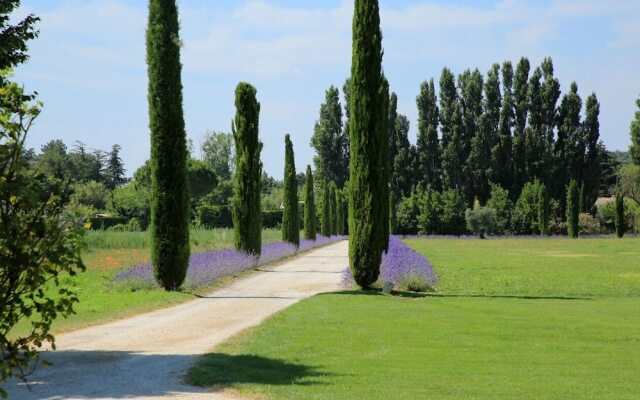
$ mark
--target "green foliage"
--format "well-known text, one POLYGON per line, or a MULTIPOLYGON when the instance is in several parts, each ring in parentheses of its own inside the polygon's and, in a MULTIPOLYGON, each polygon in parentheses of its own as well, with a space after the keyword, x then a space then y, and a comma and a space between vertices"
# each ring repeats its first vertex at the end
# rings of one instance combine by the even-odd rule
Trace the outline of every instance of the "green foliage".
POLYGON ((594 92, 586 99, 585 108, 585 117, 582 126, 582 130, 583 140, 585 144, 583 165, 584 165, 581 200, 583 204, 581 211, 590 213, 599 195, 602 172, 602 152, 599 146, 600 138, 599 115, 600 105, 594 92))
POLYGON ((458 235, 464 234, 466 230, 465 219, 465 205, 466 203, 460 192, 454 189, 448 189, 442 193, 441 199, 442 203, 441 226, 441 233, 445 234, 458 235))
POLYGON ((487 207, 496 210, 496 222, 495 233, 500 234, 505 234, 511 231, 511 216, 513 208, 513 204, 510 199, 508 190, 505 189, 498 185, 492 184, 491 187, 491 195, 487 203, 487 207))
POLYGON ((196 212, 196 225, 207 229, 220 228, 233 228, 233 223, 231 209, 229 206, 221 206, 203 203, 199 205, 196 212))
POLYGON ((579 216, 578 226, 580 235, 587 235, 598 234, 602 233, 602 228, 599 221, 595 217, 588 213, 580 213, 579 216))
POLYGON ((205 162, 193 159, 189 159, 187 163, 187 175, 192 203, 196 203, 204 196, 210 193, 217 185, 218 179, 216 175, 209 165, 205 162))
POLYGON ((545 236, 549 235, 549 200, 547 190, 545 184, 540 184, 538 193, 537 210, 538 228, 540 235, 545 236))
POLYGON ((292 243, 298 247, 300 240, 299 215, 297 185, 295 165, 293 146, 288 133, 285 137, 285 157, 284 180, 284 207, 282 223, 282 237, 283 241, 292 243))
POLYGON ((349 249, 350 266, 356 283, 363 288, 369 288, 378 278, 382 252, 388 244, 388 209, 389 193, 383 186, 388 188, 388 122, 389 98, 388 85, 382 74, 382 37, 380 29, 379 6, 377 0, 356 0, 354 5, 351 76, 349 82, 349 126, 350 138, 349 221, 350 244, 349 249))
POLYGON ((125 176, 125 170, 123 162, 119 154, 121 150, 121 146, 117 144, 113 144, 111 152, 109 152, 104 170, 103 177, 106 186, 110 191, 124 184, 127 180, 125 176))
MULTIPOLYGON (((510 61, 504 61, 502 68, 502 82, 503 92, 499 118, 497 143, 492 150, 493 182, 508 190, 512 187, 513 175, 513 140, 511 132, 515 117, 514 113, 513 86, 513 68, 510 61)), ((498 230, 500 230, 500 216, 498 216, 498 230)), ((496 209, 499 215, 501 209, 496 209)))
POLYGON ((221 132, 211 132, 207 131, 203 140, 201 147, 203 161, 208 164, 210 168, 220 180, 226 181, 231 179, 232 175, 232 170, 235 163, 235 157, 233 143, 233 138, 232 134, 221 132))
POLYGON ((165 290, 177 290, 183 282, 187 271, 190 252, 189 241, 189 222, 190 202, 189 187, 187 177, 187 147, 183 112, 178 12, 175 0, 150 0, 146 37, 148 78, 148 94, 151 140, 151 228, 153 240, 151 255, 156 280, 165 290))
POLYGON ((518 198, 523 188, 527 181, 526 174, 526 163, 525 130, 528 113, 528 84, 530 65, 528 58, 522 57, 517 64, 514 76, 513 93, 514 120, 513 137, 513 162, 512 185, 510 192, 514 199, 518 198))
POLYGON ((631 144, 629 150, 629 152, 634 164, 640 165, 640 96, 636 101, 637 110, 634 117, 633 121, 631 122, 630 129, 631 144))
POLYGON ((322 189, 322 198, 321 229, 321 234, 324 236, 329 236, 331 235, 334 219, 332 213, 332 204, 333 202, 331 197, 330 186, 327 181, 324 181, 322 189))
POLYGON ((332 86, 325 93, 325 101, 320 108, 319 119, 316 121, 310 145, 317 151, 314 159, 316 178, 321 181, 326 180, 335 182, 339 188, 343 188, 348 177, 349 163, 348 148, 349 144, 348 133, 342 129, 342 110, 339 98, 339 88, 332 86))
MULTIPOLYGON (((23 158, 25 152, 23 147, 29 128, 40 111, 40 104, 35 102, 35 96, 27 94, 17 84, 9 82, 5 73, 0 71, 0 219, 2 226, 0 233, 0 344, 0 383, 13 376, 23 381, 37 363, 39 350, 45 342, 50 342, 55 350, 55 340, 50 331, 52 323, 57 317, 66 317, 74 313, 74 305, 78 300, 76 293, 62 284, 63 279, 85 269, 80 256, 82 229, 77 221, 68 219, 59 198, 46 192, 41 175, 28 170, 23 158), (29 328, 22 334, 14 334, 14 328, 21 322, 30 321, 29 328)), ((3 54, 2 62, 6 63, 5 56, 20 59, 24 44, 9 46, 3 40, 0 45, 3 54)), ((0 33, 3 38, 8 34, 5 27, 7 6, 11 10, 16 3, 9 3, 0 9, 0 33)), ((0 397, 6 397, 6 393, 0 388, 0 397)), ((30 34, 16 36, 24 38, 30 34)))
MULTIPOLYGON (((106 216, 104 217, 90 217, 86 219, 86 224, 93 230, 105 230, 113 227, 117 225, 125 225, 129 222, 130 218, 126 217, 116 217, 106 216)), ((136 219, 140 224, 140 220, 136 218, 136 219)))
POLYGON ((335 188, 335 231, 336 235, 342 235, 345 233, 344 230, 345 223, 344 214, 344 202, 342 192, 340 189, 335 188))
POLYGON ((396 221, 395 234, 406 235, 413 235, 418 233, 418 219, 420 215, 420 207, 417 194, 413 193, 411 196, 404 198, 398 203, 396 213, 396 221))
MULTIPOLYGON (((418 198, 420 213, 417 218, 419 228, 417 233, 431 235, 440 233, 442 230, 441 221, 441 217, 443 210, 441 195, 440 193, 429 188, 426 193, 418 198)), ((416 194, 417 196, 421 188, 419 187, 416 194)))
POLYGON ((109 194, 109 192, 103 183, 91 181, 81 183, 77 183, 72 186, 73 193, 70 197, 71 200, 83 205, 90 206, 98 210, 105 210, 107 201, 109 194))
POLYGON ((262 148, 262 144, 259 139, 259 119, 260 105, 256 99, 256 89, 248 83, 241 82, 237 86, 235 96, 236 115, 232 128, 235 143, 236 163, 234 178, 234 195, 232 205, 235 236, 235 246, 237 250, 257 254, 261 253, 261 240, 262 218, 260 197, 262 186, 261 182, 262 172, 262 164, 260 160, 260 155, 262 148))
POLYGON ((495 233, 497 218, 495 209, 487 207, 481 207, 477 202, 473 209, 467 209, 465 213, 465 218, 468 230, 479 236, 480 239, 484 239, 485 235, 495 233))
POLYGON ((317 217, 317 213, 315 201, 314 186, 313 176, 310 165, 308 165, 306 171, 306 177, 304 191, 304 233, 305 239, 312 240, 316 240, 317 225, 316 227, 317 217))
POLYGON ((107 204, 107 210, 119 216, 128 218, 138 218, 144 230, 149 225, 151 208, 151 192, 150 188, 139 185, 134 181, 123 186, 116 188, 108 199, 107 204))
POLYGON ((268 229, 281 229, 282 225, 283 215, 283 211, 281 208, 276 210, 266 210, 262 212, 262 227, 268 229))
POLYGON ((539 218, 539 207, 540 193, 542 184, 538 181, 528 183, 522 188, 520 196, 516 202, 512 213, 511 224, 513 232, 517 234, 535 234, 540 233, 539 218))
POLYGON ((640 205, 640 165, 626 165, 619 169, 617 173, 620 193, 624 196, 630 198, 640 205))
POLYGON ((567 207, 566 214, 568 235, 573 238, 578 237, 579 231, 579 190, 576 181, 572 179, 569 184, 567 191, 567 207))
POLYGON ((339 191, 336 186, 334 182, 331 182, 329 189, 330 216, 331 220, 331 235, 338 235, 338 226, 339 222, 338 209, 340 205, 338 197, 339 195, 339 191))
POLYGON ((422 183, 424 187, 430 187, 436 190, 441 189, 441 162, 439 141, 438 137, 439 111, 437 104, 437 96, 435 90, 433 78, 427 83, 425 80, 420 86, 420 92, 416 99, 418 110, 418 126, 417 149, 417 183, 422 183))
POLYGON ((616 234, 618 238, 623 238, 626 228, 626 224, 624 210, 624 200, 623 196, 618 192, 615 198, 615 224, 616 234))

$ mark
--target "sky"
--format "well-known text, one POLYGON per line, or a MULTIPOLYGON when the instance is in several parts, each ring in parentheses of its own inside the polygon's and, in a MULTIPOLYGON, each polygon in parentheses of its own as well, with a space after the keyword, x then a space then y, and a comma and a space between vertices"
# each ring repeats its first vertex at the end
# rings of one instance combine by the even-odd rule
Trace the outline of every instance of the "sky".
MULTIPOLYGON (((415 144, 417 113, 415 99, 421 82, 433 78, 437 84, 443 66, 457 74, 468 68, 477 68, 485 75, 493 63, 528 57, 534 67, 550 55, 563 91, 575 80, 583 100, 594 91, 601 104, 601 137, 609 150, 627 150, 629 143, 629 127, 640 90, 640 0, 529 1, 458 1, 380 0, 385 73, 399 99, 399 111, 411 120, 410 138, 415 144)), ((309 143, 326 89, 333 85, 341 88, 350 71, 352 0, 179 0, 182 47, 184 109, 187 135, 198 149, 206 130, 229 132, 234 112, 234 88, 240 80, 254 84, 261 107, 260 136, 264 144, 262 156, 265 171, 280 180, 284 172, 284 133, 290 133, 294 145, 296 166, 301 172, 314 159, 309 143)), ((30 43, 30 61, 16 69, 15 78, 31 91, 37 91, 44 107, 29 135, 28 145, 37 149, 51 139, 62 139, 70 148, 77 139, 91 148, 109 150, 114 143, 122 145, 122 155, 129 177, 149 156, 149 140, 145 48, 146 0, 24 0, 14 19, 32 12, 41 18, 39 38, 30 43)))

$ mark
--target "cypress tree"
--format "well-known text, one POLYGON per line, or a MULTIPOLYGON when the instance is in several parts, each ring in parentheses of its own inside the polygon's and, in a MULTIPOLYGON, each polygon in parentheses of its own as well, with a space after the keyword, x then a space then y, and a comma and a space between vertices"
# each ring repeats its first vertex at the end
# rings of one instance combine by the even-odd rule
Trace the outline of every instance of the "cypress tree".
POLYGON ((300 229, 299 225, 298 204, 297 184, 294 155, 293 147, 289 134, 285 134, 285 159, 284 182, 284 206, 282 222, 282 238, 284 242, 288 242, 298 246, 300 240, 299 233, 300 229))
POLYGON ((422 183, 425 187, 431 187, 435 190, 441 190, 441 162, 440 145, 438 137, 439 113, 433 78, 427 83, 426 81, 421 84, 420 89, 420 93, 416 99, 418 110, 418 121, 417 154, 416 166, 417 164, 417 180, 422 183))
POLYGON ((540 235, 545 236, 549 235, 549 201, 548 194, 546 186, 542 183, 539 188, 537 207, 538 205, 538 226, 540 235))
POLYGON ((385 230, 388 231, 388 187, 387 162, 388 152, 381 151, 381 147, 388 149, 388 88, 382 76, 382 51, 378 0, 355 0, 353 23, 353 41, 351 75, 349 89, 350 114, 349 121, 350 139, 349 220, 349 231, 350 235, 349 254, 351 271, 357 284, 366 289, 377 280, 382 253, 388 244, 388 238, 384 238, 385 230), (381 194, 381 189, 383 184, 387 187, 381 194), (387 205, 385 218, 383 208, 387 205))
POLYGON ((234 182, 234 195, 232 201, 232 213, 235 237, 235 250, 257 254, 261 254, 261 241, 262 219, 260 194, 261 190, 262 165, 260 158, 262 144, 259 140, 259 119, 260 105, 256 99, 256 89, 248 83, 240 82, 237 87, 235 93, 235 100, 236 114, 232 126, 232 130, 236 150, 234 182))
POLYGON ((344 203, 342 194, 341 190, 336 188, 335 193, 335 198, 336 220, 336 228, 335 230, 337 235, 344 235, 344 203))
POLYGON ((330 190, 329 185, 326 180, 323 183, 322 209, 321 224, 321 235, 326 236, 331 236, 332 232, 332 228, 334 219, 332 217, 332 206, 333 202, 330 195, 330 190))
POLYGON ((579 189, 576 181, 572 179, 569 184, 567 191, 567 207, 566 211, 567 221, 567 228, 569 236, 570 237, 574 238, 578 237, 579 229, 578 223, 579 219, 579 189))
POLYGON ((187 177, 187 147, 182 104, 182 95, 178 11, 174 0, 150 0, 146 37, 148 78, 148 94, 151 140, 151 180, 152 184, 151 207, 151 232, 152 236, 151 257, 156 280, 166 290, 177 290, 183 282, 187 271, 190 252, 189 243, 189 224, 190 198, 187 177))
POLYGON ((308 165, 306 171, 305 191, 304 210, 304 237, 308 240, 316 240, 316 234, 317 230, 316 223, 317 214, 315 202, 313 176, 310 165, 308 165))
POLYGON ((390 211, 390 188, 389 181, 390 177, 389 142, 389 119, 384 117, 389 114, 390 105, 389 86, 387 79, 383 75, 381 88, 379 94, 382 107, 378 130, 378 163, 382 168, 378 169, 379 176, 378 177, 379 209, 376 219, 379 230, 378 237, 376 243, 380 246, 381 250, 387 252, 388 246, 390 211))
POLYGON ((636 105, 638 109, 635 113, 634 119, 631 123, 630 128, 631 144, 629 150, 630 155, 632 160, 635 165, 640 165, 640 96, 636 101, 636 105))
POLYGON ((330 187, 331 214, 332 218, 331 231, 332 235, 337 235, 339 228, 339 207, 340 205, 338 199, 339 194, 339 190, 336 185, 335 182, 331 182, 330 187))
POLYGON ((625 230, 624 205, 624 200, 622 195, 619 189, 615 196, 615 223, 616 233, 618 238, 622 238, 624 236, 625 230))

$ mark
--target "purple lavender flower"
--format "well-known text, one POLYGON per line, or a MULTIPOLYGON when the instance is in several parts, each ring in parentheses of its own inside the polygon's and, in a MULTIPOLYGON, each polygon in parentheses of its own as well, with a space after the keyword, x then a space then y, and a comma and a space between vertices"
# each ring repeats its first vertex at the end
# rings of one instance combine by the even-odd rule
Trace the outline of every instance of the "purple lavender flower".
MULTIPOLYGON (((239 252, 232 249, 223 249, 191 254, 185 285, 188 289, 194 289, 208 285, 225 276, 231 276, 252 268, 278 261, 304 251, 344 239, 344 236, 333 236, 329 237, 319 236, 315 241, 307 240, 301 240, 300 245, 297 249, 293 244, 281 242, 268 243, 262 246, 262 253, 260 258, 253 254, 239 252)), ((148 289, 157 287, 153 274, 152 264, 140 264, 123 269, 114 275, 111 282, 117 287, 124 287, 130 290, 148 289)))
MULTIPOLYGON (((377 283, 390 282, 396 287, 412 291, 433 291, 440 276, 434 273, 433 268, 428 260, 405 244, 402 240, 395 236, 389 236, 389 248, 387 252, 383 254, 380 269, 380 276, 377 283)), ((348 268, 343 272, 342 279, 343 286, 353 286, 354 282, 350 269, 348 268)))

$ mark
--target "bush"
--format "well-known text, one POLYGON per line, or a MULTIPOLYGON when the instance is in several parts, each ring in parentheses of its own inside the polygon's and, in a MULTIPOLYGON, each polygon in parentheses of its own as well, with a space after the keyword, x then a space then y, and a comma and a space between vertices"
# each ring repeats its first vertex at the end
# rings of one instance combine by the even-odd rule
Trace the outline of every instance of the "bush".
POLYGON ((89 182, 73 184, 72 189, 73 193, 70 197, 71 201, 83 205, 92 207, 99 210, 105 210, 107 199, 109 194, 108 190, 103 183, 101 183, 94 181, 87 181, 89 182))
POLYGON ((419 231, 420 234, 438 234, 440 231, 440 217, 442 213, 442 203, 441 194, 438 192, 433 190, 429 190, 423 196, 419 196, 417 200, 418 201, 420 213, 417 218, 418 219, 419 231))
POLYGON ((442 229, 441 233, 445 234, 460 235, 466 233, 465 216, 465 203, 463 198, 459 191, 452 189, 450 189, 442 193, 442 212, 441 225, 442 229))
POLYGON ((497 218, 495 209, 487 207, 480 207, 478 202, 473 209, 467 209, 465 213, 465 217, 467 228, 483 240, 486 234, 490 234, 495 232, 497 218))
POLYGON ((128 232, 129 230, 127 225, 125 224, 116 224, 108 229, 109 231, 118 232, 128 232))
POLYGON ((125 217, 92 217, 87 219, 87 223, 90 225, 90 229, 95 230, 104 230, 115 227, 117 225, 125 225, 129 222, 129 218, 125 217))
POLYGON ((492 208, 496 211, 496 224, 495 233, 500 234, 504 234, 510 232, 511 216, 513 208, 513 204, 509 197, 509 192, 498 185, 492 184, 491 187, 491 193, 490 198, 487 203, 487 207, 492 208))
POLYGON ((140 220, 134 217, 135 218, 130 219, 127 225, 128 231, 133 232, 139 232, 143 230, 141 225, 140 220))
POLYGON ((281 227, 283 214, 283 210, 271 210, 267 211, 262 211, 262 224, 263 228, 278 229, 282 228, 281 227))
POLYGON ((578 224, 579 228, 579 234, 582 235, 598 234, 602 233, 602 228, 599 221, 589 213, 579 213, 579 220, 578 224))
POLYGON ((146 229, 150 221, 150 191, 147 187, 140 185, 135 182, 131 182, 123 186, 114 189, 110 197, 107 202, 107 210, 114 214, 124 217, 128 220, 135 217, 140 221, 142 229, 146 229))
POLYGON ((418 203, 416 200, 418 196, 415 192, 410 196, 402 199, 399 203, 396 212, 396 234, 409 235, 416 234, 418 231, 418 224, 419 208, 418 203))
POLYGON ((541 184, 537 181, 525 184, 520 196, 516 202, 512 215, 511 224, 513 232, 517 234, 534 234, 539 233, 538 211, 539 193, 541 189, 541 184))

